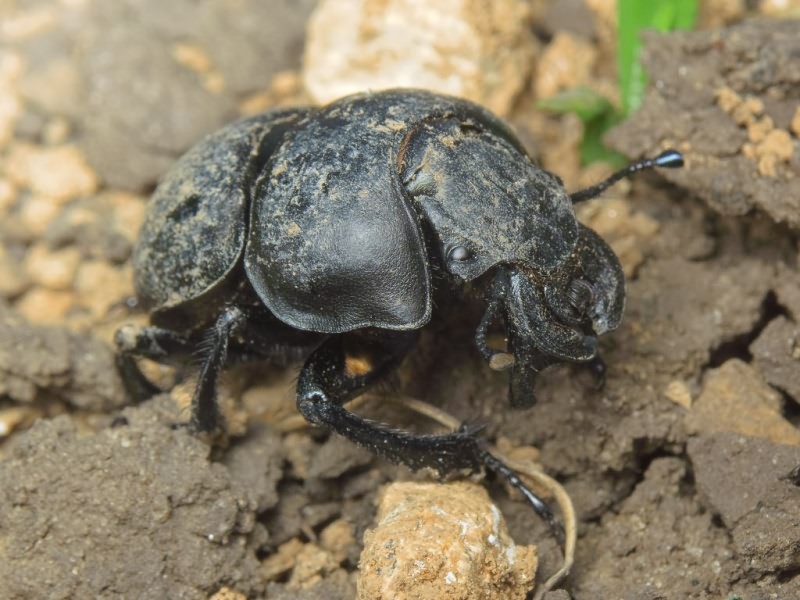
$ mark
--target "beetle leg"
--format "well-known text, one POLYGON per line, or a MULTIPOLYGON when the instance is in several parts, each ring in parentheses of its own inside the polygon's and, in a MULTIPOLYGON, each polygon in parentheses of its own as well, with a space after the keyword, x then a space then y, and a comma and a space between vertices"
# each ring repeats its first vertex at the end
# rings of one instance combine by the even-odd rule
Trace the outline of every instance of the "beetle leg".
POLYGON ((160 362, 167 362, 168 358, 181 354, 186 354, 192 350, 188 340, 172 331, 157 327, 140 327, 132 325, 127 325, 122 327, 116 332, 114 340, 117 347, 116 364, 124 385, 130 397, 136 402, 141 402, 161 392, 161 390, 146 378, 135 361, 133 357, 144 357, 160 362))
MULTIPOLYGON (((148 358, 162 363, 181 362, 195 350, 197 343, 170 330, 157 327, 146 327, 124 326, 115 334, 115 342, 118 348, 117 367, 130 394, 137 403, 162 391, 145 377, 134 360, 135 356, 148 358)), ((244 314, 238 308, 228 308, 221 313, 213 327, 208 331, 204 346, 205 353, 192 402, 190 427, 198 431, 206 432, 215 430, 221 422, 216 400, 216 387, 220 372, 227 358, 229 342, 234 331, 244 323, 244 314)))
POLYGON ((217 403, 217 385, 220 373, 227 359, 229 343, 232 336, 244 323, 246 319, 244 314, 240 309, 233 307, 228 307, 220 314, 213 328, 209 330, 206 345, 208 349, 203 361, 192 401, 190 427, 194 430, 200 432, 213 432, 221 425, 221 417, 217 403))
POLYGON ((485 450, 483 459, 486 468, 502 476, 513 486, 520 491, 525 499, 539 516, 545 521, 553 534, 559 542, 563 544, 564 538, 564 532, 563 528, 556 518, 549 506, 521 480, 519 476, 516 472, 497 457, 485 450))
POLYGON ((599 354, 598 354, 587 362, 585 365, 591 372, 595 379, 595 390, 598 391, 603 389, 606 381, 606 377, 607 367, 605 362, 599 354))
POLYGON ((367 420, 345 409, 342 404, 365 391, 383 376, 397 366, 410 348, 413 340, 409 334, 400 334, 374 341, 366 351, 371 368, 368 372, 353 372, 347 368, 348 361, 343 335, 330 338, 311 354, 300 373, 297 388, 297 408, 310 423, 328 428, 390 461, 403 464, 415 470, 427 467, 445 474, 461 471, 478 472, 482 465, 484 452, 475 428, 462 427, 452 433, 437 435, 423 435, 390 428, 367 420))
POLYGON ((178 355, 184 355, 191 351, 191 345, 189 339, 171 330, 153 326, 141 327, 134 325, 124 325, 115 333, 115 343, 119 352, 124 354, 142 357, 164 363, 169 359, 176 359, 178 355))
POLYGON ((159 388, 147 379, 135 361, 132 354, 122 353, 117 353, 115 358, 116 366, 122 380, 125 390, 134 403, 139 403, 161 392, 159 388))
POLYGON ((491 361, 492 357, 499 352, 488 347, 487 338, 488 330, 493 321, 498 317, 501 305, 500 298, 496 297, 490 300, 473 337, 478 350, 482 357, 487 361, 491 361))

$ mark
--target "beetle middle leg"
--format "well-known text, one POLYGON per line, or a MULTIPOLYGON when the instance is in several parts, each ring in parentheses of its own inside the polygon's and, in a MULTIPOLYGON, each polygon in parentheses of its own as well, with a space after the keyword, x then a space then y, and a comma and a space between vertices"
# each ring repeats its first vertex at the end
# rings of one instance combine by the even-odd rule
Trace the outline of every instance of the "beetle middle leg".
POLYGON ((239 309, 235 307, 228 307, 218 316, 214 325, 207 333, 206 341, 204 345, 206 350, 201 367, 191 405, 191 419, 189 425, 192 430, 199 432, 212 432, 218 429, 222 421, 217 401, 217 386, 221 370, 225 365, 228 355, 228 349, 232 337, 246 322, 245 314, 239 309))
MULTIPOLYGON (((115 338, 118 349, 117 366, 128 390, 135 400, 140 401, 157 394, 161 391, 145 377, 134 360, 134 356, 144 357, 163 363, 183 362, 197 349, 197 340, 182 336, 172 331, 157 327, 137 328, 127 327, 119 330, 115 338)), ((244 313, 238 308, 230 307, 222 311, 215 323, 206 333, 202 346, 202 363, 191 406, 191 418, 188 425, 195 431, 208 432, 216 430, 222 424, 217 403, 217 385, 220 373, 226 362, 231 338, 236 331, 242 328, 246 320, 244 313)))
POLYGON ((141 402, 163 391, 146 378, 133 357, 147 358, 161 363, 172 362, 179 356, 184 356, 191 353, 192 347, 190 340, 170 330, 152 326, 146 327, 131 325, 125 325, 116 332, 114 341, 117 347, 116 364, 126 390, 134 402, 141 402))

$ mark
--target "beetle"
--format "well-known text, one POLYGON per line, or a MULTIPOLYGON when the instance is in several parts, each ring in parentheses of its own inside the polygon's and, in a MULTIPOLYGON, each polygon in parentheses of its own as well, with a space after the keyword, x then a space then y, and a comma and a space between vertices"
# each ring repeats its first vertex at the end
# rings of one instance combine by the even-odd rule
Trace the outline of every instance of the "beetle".
MULTIPOLYGON (((505 122, 472 102, 419 90, 392 90, 349 96, 322 108, 279 109, 239 121, 204 139, 178 161, 153 194, 134 253, 135 293, 151 316, 150 328, 123 327, 116 335, 120 368, 133 393, 142 396, 156 392, 133 361, 137 355, 164 362, 188 360, 201 347, 202 363, 191 409, 191 427, 197 431, 214 431, 222 423, 216 401, 217 379, 227 363, 293 354, 306 357, 297 384, 297 407, 310 423, 328 428, 384 457, 416 469, 428 466, 443 473, 491 468, 527 492, 512 471, 490 455, 473 427, 439 435, 418 435, 366 421, 343 406, 397 367, 433 314, 433 292, 444 287, 467 288, 486 304, 475 330, 476 347, 492 369, 510 371, 510 401, 514 408, 533 404, 536 373, 555 363, 597 360, 597 337, 618 327, 624 307, 624 278, 618 258, 599 236, 576 220, 572 204, 597 195, 619 178, 645 168, 681 166, 682 158, 675 150, 633 164, 596 186, 569 196, 559 178, 537 166, 505 122), (486 339, 491 326, 500 323, 507 339, 507 350, 492 350, 486 339)), ((526 493, 540 513, 546 510, 526 493)))

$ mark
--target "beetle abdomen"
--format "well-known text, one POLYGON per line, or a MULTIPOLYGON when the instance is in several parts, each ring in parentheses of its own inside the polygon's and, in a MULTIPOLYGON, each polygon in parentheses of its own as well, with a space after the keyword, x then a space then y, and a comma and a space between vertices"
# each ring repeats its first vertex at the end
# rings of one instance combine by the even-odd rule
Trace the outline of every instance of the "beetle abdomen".
POLYGON ((167 310, 201 298, 213 292, 235 266, 242 254, 246 233, 249 190, 254 174, 268 153, 264 148, 283 136, 288 128, 308 111, 302 109, 276 111, 239 121, 207 137, 180 159, 167 174, 153 195, 134 254, 135 286, 137 295, 144 306, 157 312, 167 310))

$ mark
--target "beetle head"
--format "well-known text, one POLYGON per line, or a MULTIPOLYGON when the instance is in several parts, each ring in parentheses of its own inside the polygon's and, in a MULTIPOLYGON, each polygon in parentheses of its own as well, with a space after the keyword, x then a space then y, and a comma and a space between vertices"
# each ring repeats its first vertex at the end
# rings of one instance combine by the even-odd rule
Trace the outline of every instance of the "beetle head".
POLYGON ((550 365, 562 361, 588 361, 596 355, 598 336, 614 329, 620 324, 624 306, 624 276, 617 257, 606 243, 590 229, 581 226, 579 241, 566 265, 542 280, 541 275, 514 265, 499 265, 490 294, 494 301, 499 301, 505 320, 505 329, 508 341, 508 351, 513 359, 504 363, 511 368, 511 401, 513 406, 528 406, 534 402, 534 383, 537 372, 550 365))
POLYGON ((571 200, 559 178, 535 166, 516 141, 474 124, 443 119, 425 123, 409 137, 401 152, 401 177, 406 191, 432 230, 442 267, 457 280, 474 281, 490 271, 498 271, 498 280, 491 295, 500 296, 517 365, 540 364, 544 358, 578 361, 591 359, 596 351, 596 336, 619 324, 624 296, 622 273, 616 256, 597 235, 576 222, 571 200))
POLYGON ((443 268, 460 281, 473 281, 492 269, 496 274, 489 296, 491 310, 502 309, 510 351, 505 360, 490 360, 498 355, 485 348, 485 326, 494 316, 485 316, 475 340, 494 368, 511 368, 511 404, 522 406, 532 404, 534 375, 545 366, 563 361, 588 361, 596 355, 598 336, 619 326, 624 306, 624 276, 617 256, 597 234, 577 222, 572 204, 593 197, 624 176, 652 166, 674 167, 683 164, 679 152, 669 151, 652 160, 640 161, 617 173, 599 185, 569 196, 559 178, 535 166, 515 138, 483 127, 480 123, 443 118, 426 121, 406 137, 397 159, 405 191, 433 231, 443 268))

